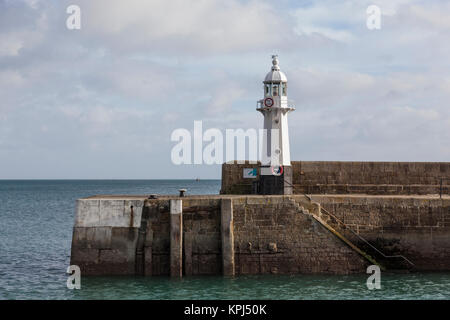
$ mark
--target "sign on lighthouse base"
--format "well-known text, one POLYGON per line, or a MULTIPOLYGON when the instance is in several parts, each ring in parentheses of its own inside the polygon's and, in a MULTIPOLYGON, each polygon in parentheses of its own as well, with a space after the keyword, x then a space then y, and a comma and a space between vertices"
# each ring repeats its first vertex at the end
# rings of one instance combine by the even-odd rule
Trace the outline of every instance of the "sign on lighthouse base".
POLYGON ((293 173, 292 166, 261 166, 260 169, 259 187, 258 193, 264 195, 288 195, 293 194, 293 173))

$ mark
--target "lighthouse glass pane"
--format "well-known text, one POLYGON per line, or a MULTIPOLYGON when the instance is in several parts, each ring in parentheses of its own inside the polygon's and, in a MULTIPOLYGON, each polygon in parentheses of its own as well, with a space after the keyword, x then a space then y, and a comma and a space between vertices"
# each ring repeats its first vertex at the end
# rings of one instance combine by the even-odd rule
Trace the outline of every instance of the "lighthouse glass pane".
POLYGON ((279 89, 278 85, 274 85, 273 88, 273 96, 278 96, 279 94, 279 89))
POLYGON ((282 94, 283 96, 287 96, 287 85, 288 84, 284 83, 282 85, 282 94))
POLYGON ((265 93, 266 95, 270 95, 270 86, 271 85, 267 84, 265 86, 265 93))

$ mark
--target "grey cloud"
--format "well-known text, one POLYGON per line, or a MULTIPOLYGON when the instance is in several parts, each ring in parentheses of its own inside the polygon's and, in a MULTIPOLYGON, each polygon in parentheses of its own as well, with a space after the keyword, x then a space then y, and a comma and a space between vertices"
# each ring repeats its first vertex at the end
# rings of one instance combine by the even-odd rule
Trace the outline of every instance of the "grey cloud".
POLYGON ((65 27, 67 1, 4 1, 0 3, 0 113, 0 178, 165 178, 220 177, 220 166, 174 166, 170 164, 171 131, 182 127, 192 130, 193 120, 204 120, 204 128, 261 128, 262 116, 254 110, 256 101, 261 98, 263 77, 270 67, 270 53, 280 54, 280 63, 289 80, 289 97, 295 101, 297 110, 290 115, 291 150, 293 159, 316 160, 424 160, 448 161, 450 157, 450 110, 448 106, 450 94, 448 26, 442 16, 450 11, 449 4, 437 2, 394 1, 384 18, 382 30, 373 33, 365 28, 364 2, 345 1, 341 6, 337 1, 332 6, 313 4, 300 9, 301 15, 295 15, 296 9, 268 2, 244 1, 167 2, 107 1, 79 1, 82 11, 82 30, 69 32, 65 27), (351 40, 338 37, 341 31, 351 35, 351 40))

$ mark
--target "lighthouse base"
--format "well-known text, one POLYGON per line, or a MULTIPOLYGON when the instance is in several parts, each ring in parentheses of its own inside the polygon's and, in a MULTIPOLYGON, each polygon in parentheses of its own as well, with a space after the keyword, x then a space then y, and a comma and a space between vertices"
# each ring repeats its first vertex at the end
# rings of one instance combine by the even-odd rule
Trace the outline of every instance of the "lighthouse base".
POLYGON ((292 166, 283 166, 283 170, 282 174, 278 176, 271 173, 271 166, 261 166, 260 171, 261 173, 259 179, 258 194, 265 195, 288 195, 293 194, 293 173, 292 166))

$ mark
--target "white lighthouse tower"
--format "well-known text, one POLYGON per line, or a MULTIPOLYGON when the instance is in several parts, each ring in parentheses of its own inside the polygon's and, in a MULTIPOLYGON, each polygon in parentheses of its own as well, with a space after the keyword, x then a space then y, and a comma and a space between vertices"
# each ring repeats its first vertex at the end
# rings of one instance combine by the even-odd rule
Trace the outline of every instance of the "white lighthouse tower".
POLYGON ((266 76, 264 82, 264 98, 258 101, 257 110, 263 114, 265 134, 263 136, 261 164, 259 187, 259 193, 266 194, 292 194, 292 170, 290 158, 290 153, 287 114, 296 109, 289 104, 287 96, 287 77, 280 69, 277 55, 273 55, 271 71, 266 76))

